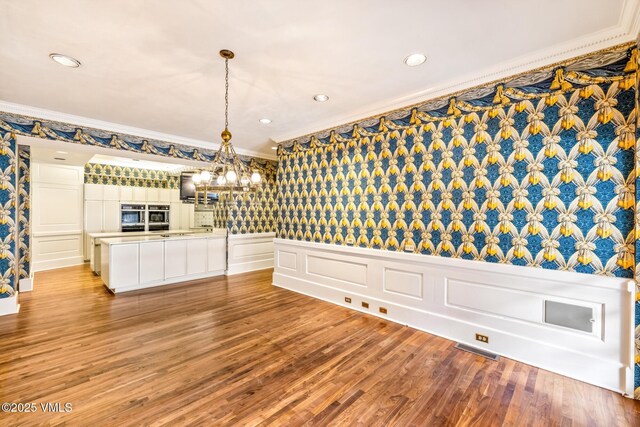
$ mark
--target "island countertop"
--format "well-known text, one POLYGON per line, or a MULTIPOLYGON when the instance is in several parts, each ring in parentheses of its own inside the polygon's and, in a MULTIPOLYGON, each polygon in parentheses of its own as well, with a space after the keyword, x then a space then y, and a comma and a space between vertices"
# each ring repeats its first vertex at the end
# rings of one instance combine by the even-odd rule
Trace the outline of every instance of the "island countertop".
POLYGON ((227 234, 227 229, 214 229, 214 231, 206 233, 200 232, 193 232, 181 234, 173 234, 167 235, 163 234, 120 237, 102 238, 100 239, 100 243, 108 246, 122 244, 127 244, 154 241, 180 240, 187 239, 219 238, 226 238, 227 234))

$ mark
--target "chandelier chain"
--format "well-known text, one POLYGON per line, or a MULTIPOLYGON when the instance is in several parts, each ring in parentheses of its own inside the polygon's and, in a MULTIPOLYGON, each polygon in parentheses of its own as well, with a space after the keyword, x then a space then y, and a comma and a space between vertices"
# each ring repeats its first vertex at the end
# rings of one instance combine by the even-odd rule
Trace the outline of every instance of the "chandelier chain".
POLYGON ((225 129, 228 129, 228 106, 229 80, 229 71, 228 62, 229 60, 225 58, 225 129))

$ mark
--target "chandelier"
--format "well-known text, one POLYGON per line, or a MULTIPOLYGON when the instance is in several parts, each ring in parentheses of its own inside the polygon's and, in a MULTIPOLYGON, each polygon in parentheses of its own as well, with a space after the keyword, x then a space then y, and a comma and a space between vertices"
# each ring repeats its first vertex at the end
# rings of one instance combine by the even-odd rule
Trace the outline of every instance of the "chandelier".
POLYGON ((211 166, 195 173, 192 178, 196 191, 195 204, 199 203, 198 193, 203 193, 205 206, 208 202, 208 193, 217 193, 220 200, 230 202, 236 194, 243 194, 246 201, 246 195, 259 187, 263 178, 257 169, 252 169, 251 165, 244 162, 236 153, 231 143, 232 134, 228 129, 229 83, 229 60, 234 58, 234 52, 224 49, 219 52, 221 57, 225 59, 225 127, 221 134, 222 140, 221 146, 212 159, 211 166))

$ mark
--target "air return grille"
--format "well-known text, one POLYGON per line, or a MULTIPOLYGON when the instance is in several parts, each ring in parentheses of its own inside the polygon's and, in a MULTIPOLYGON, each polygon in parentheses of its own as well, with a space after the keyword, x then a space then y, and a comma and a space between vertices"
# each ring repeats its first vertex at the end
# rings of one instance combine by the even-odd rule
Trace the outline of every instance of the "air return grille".
POLYGON ((551 324, 589 333, 593 332, 594 317, 592 308, 583 306, 553 301, 545 301, 545 323, 551 324))
POLYGON ((495 361, 499 359, 499 356, 493 353, 464 344, 460 343, 456 343, 455 348, 468 352, 476 354, 481 356, 495 361))

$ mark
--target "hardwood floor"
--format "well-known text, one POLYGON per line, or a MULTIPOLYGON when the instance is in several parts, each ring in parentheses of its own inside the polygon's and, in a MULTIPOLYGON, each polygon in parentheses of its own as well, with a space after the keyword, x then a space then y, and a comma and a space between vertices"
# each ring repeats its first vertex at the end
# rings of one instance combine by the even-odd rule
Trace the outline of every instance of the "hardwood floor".
POLYGON ((0 426, 52 424, 83 425, 303 425, 515 425, 596 425, 609 426, 640 425, 640 403, 608 391, 503 358, 496 362, 454 349, 451 341, 272 286, 270 270, 115 296, 110 295, 85 265, 36 274, 35 291, 21 295, 21 313, 0 318, 0 402, 72 403, 71 413, 44 413, 39 405, 35 414, 0 413, 0 426))

